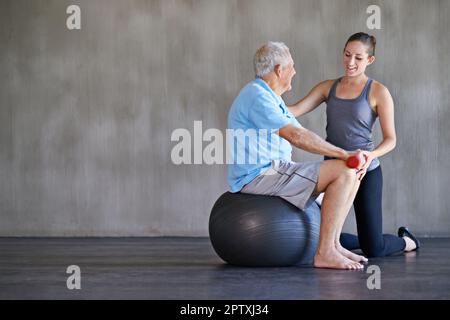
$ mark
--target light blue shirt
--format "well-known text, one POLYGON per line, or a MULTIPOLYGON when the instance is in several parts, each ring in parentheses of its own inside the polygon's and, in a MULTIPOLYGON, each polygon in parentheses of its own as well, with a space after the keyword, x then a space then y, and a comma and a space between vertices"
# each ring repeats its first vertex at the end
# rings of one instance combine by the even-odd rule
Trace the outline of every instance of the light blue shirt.
POLYGON ((301 128, 300 124, 288 109, 282 98, 275 93, 264 80, 257 78, 244 87, 234 101, 229 111, 228 118, 227 141, 229 156, 227 160, 228 166, 228 183, 231 192, 239 192, 245 185, 253 180, 263 171, 271 166, 272 160, 284 160, 291 161, 292 151, 291 144, 286 140, 275 133, 279 129, 289 124, 301 128))

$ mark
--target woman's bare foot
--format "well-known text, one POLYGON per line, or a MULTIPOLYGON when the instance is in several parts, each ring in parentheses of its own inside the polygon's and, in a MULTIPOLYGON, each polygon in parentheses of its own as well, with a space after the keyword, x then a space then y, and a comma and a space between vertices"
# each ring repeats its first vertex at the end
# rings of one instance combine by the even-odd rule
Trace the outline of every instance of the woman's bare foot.
POLYGON ((408 252, 413 250, 416 249, 416 244, 411 238, 404 236, 403 239, 405 240, 406 244, 404 251, 408 252))
POLYGON ((344 256, 353 261, 358 262, 368 262, 368 259, 365 257, 361 255, 356 254, 346 249, 339 244, 336 244, 336 249, 344 256))
POLYGON ((340 252, 333 248, 329 250, 324 251, 318 250, 314 258, 314 267, 321 268, 343 269, 352 270, 356 270, 363 269, 363 265, 357 262, 351 260, 341 254, 340 252))

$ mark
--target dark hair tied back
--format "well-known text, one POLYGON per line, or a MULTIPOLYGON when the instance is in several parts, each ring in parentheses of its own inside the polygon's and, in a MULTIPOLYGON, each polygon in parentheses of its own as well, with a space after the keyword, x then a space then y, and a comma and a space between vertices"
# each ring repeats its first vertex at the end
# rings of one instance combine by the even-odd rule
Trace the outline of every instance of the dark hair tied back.
POLYGON ((363 32, 358 32, 349 37, 346 43, 344 48, 346 47, 349 42, 357 41, 361 42, 366 45, 368 49, 367 52, 369 56, 375 56, 376 39, 374 36, 363 32))

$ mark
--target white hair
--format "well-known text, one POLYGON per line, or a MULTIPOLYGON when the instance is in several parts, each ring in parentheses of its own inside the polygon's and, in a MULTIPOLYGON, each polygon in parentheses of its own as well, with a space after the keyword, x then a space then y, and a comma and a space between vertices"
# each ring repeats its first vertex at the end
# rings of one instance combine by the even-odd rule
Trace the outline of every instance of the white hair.
POLYGON ((262 77, 269 73, 273 71, 276 65, 280 65, 285 66, 289 63, 290 54, 289 49, 283 42, 276 42, 270 41, 264 45, 256 51, 254 58, 254 65, 255 75, 258 77, 262 77))

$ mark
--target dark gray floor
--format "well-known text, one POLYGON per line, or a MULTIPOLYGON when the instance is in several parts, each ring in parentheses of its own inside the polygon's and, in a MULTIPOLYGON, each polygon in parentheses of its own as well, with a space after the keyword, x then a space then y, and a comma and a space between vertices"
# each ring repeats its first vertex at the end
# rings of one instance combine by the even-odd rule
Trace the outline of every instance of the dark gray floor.
POLYGON ((295 267, 283 268, 241 268, 224 265, 214 252, 208 238, 0 238, 0 299, 282 299, 450 299, 450 239, 423 239, 420 252, 379 259, 370 259, 369 265, 379 265, 381 272, 381 289, 368 290, 367 280, 371 274, 361 271, 345 271, 295 267), (81 290, 68 290, 66 286, 66 268, 70 265, 78 265, 81 269, 81 290))

